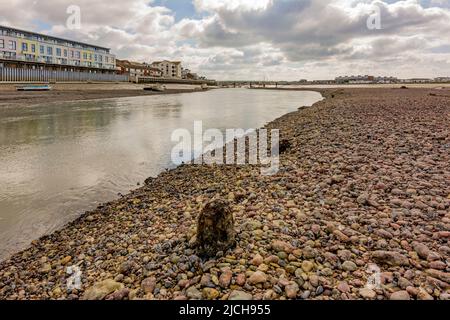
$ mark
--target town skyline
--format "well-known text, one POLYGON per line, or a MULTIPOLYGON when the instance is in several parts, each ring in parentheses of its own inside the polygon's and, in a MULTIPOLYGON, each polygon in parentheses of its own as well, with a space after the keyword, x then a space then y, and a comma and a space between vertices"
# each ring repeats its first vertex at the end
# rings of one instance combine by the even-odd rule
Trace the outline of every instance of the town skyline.
POLYGON ((346 0, 324 1, 222 1, 218 0, 170 1, 129 1, 126 8, 121 1, 97 2, 93 4, 83 0, 48 3, 37 1, 14 0, 9 3, 0 4, 0 24, 108 47, 120 59, 147 62, 162 60, 182 61, 184 66, 210 78, 220 80, 261 80, 286 81, 332 79, 338 76, 368 74, 406 78, 432 78, 450 76, 450 39, 441 36, 450 33, 450 1, 435 0, 419 1, 354 1, 346 0), (67 23, 71 16, 70 5, 80 9, 80 28, 69 28, 67 23), (370 29, 371 21, 380 25, 370 29))

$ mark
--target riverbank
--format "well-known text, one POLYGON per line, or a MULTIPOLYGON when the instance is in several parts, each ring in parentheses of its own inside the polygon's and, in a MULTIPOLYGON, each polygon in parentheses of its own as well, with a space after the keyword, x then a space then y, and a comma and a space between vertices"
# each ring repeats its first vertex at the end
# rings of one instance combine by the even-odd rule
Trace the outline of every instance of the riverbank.
POLYGON ((261 176, 259 168, 252 166, 184 166, 162 173, 157 179, 149 179, 142 188, 86 214, 58 232, 33 242, 31 247, 0 264, 0 299, 77 299, 84 298, 135 299, 391 299, 449 299, 450 175, 450 106, 448 92, 426 89, 346 89, 334 91, 322 91, 327 99, 271 122, 267 127, 280 129, 283 140, 289 141, 289 147, 281 156, 281 171, 272 177, 261 176), (192 247, 196 218, 202 207, 214 196, 229 200, 236 220, 237 248, 208 261, 200 261, 192 247), (80 267, 82 286, 80 290, 67 290, 67 267, 74 265, 80 267), (378 267, 380 272, 380 286, 370 289, 365 285, 378 267))
POLYGON ((197 85, 189 85, 169 84, 165 85, 167 90, 163 92, 144 91, 143 88, 150 86, 144 84, 122 83, 59 83, 51 85, 53 89, 47 92, 20 92, 16 91, 16 85, 10 84, 0 84, 0 107, 5 106, 27 106, 46 103, 85 100, 90 100, 112 98, 140 96, 147 96, 151 95, 185 93, 195 92, 201 90, 201 86, 197 85))

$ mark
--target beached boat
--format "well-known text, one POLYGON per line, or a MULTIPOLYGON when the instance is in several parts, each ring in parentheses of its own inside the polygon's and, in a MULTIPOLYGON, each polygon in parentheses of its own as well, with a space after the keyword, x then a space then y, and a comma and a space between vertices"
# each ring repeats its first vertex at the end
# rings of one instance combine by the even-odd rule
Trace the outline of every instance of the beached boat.
POLYGON ((144 88, 144 90, 149 91, 151 91, 162 92, 166 90, 166 87, 163 85, 156 84, 156 85, 149 86, 144 88))
POLYGON ((52 90, 52 87, 48 85, 25 85, 21 86, 18 86, 16 87, 17 91, 47 91, 52 90))

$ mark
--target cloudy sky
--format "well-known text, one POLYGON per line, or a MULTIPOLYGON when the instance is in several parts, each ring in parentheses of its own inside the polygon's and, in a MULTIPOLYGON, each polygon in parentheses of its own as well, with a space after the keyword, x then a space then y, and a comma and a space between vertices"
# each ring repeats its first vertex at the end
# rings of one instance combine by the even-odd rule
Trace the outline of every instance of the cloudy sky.
POLYGON ((118 58, 150 62, 161 59, 181 59, 186 67, 212 78, 219 79, 291 80, 306 79, 331 79, 338 75, 355 74, 392 75, 400 77, 425 77, 450 76, 450 0, 359 0, 140 0, 0 0, 0 24, 42 32, 110 47, 118 58), (71 29, 67 27, 68 14, 66 9, 73 5, 79 6, 81 14, 81 29, 71 29))

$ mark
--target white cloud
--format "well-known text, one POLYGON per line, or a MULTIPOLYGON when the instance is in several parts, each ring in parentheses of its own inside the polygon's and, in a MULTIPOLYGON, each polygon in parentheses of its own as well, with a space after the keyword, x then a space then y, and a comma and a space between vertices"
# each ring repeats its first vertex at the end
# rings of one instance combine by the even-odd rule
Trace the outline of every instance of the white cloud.
POLYGON ((261 79, 266 73, 271 79, 331 78, 336 75, 350 73, 390 74, 402 76, 427 76, 450 75, 450 11, 448 1, 434 0, 419 1, 415 0, 398 1, 316 0, 192 0, 199 16, 176 21, 174 12, 149 0, 68 0, 50 1, 11 0, 0 2, 0 23, 26 29, 38 30, 60 36, 110 47, 121 58, 149 61, 165 58, 183 60, 191 69, 200 71, 211 77, 222 78, 261 79), (69 30, 65 27, 68 5, 80 5, 82 18, 82 30, 69 30), (382 30, 368 30, 366 23, 368 17, 373 11, 375 5, 380 9, 382 30))

